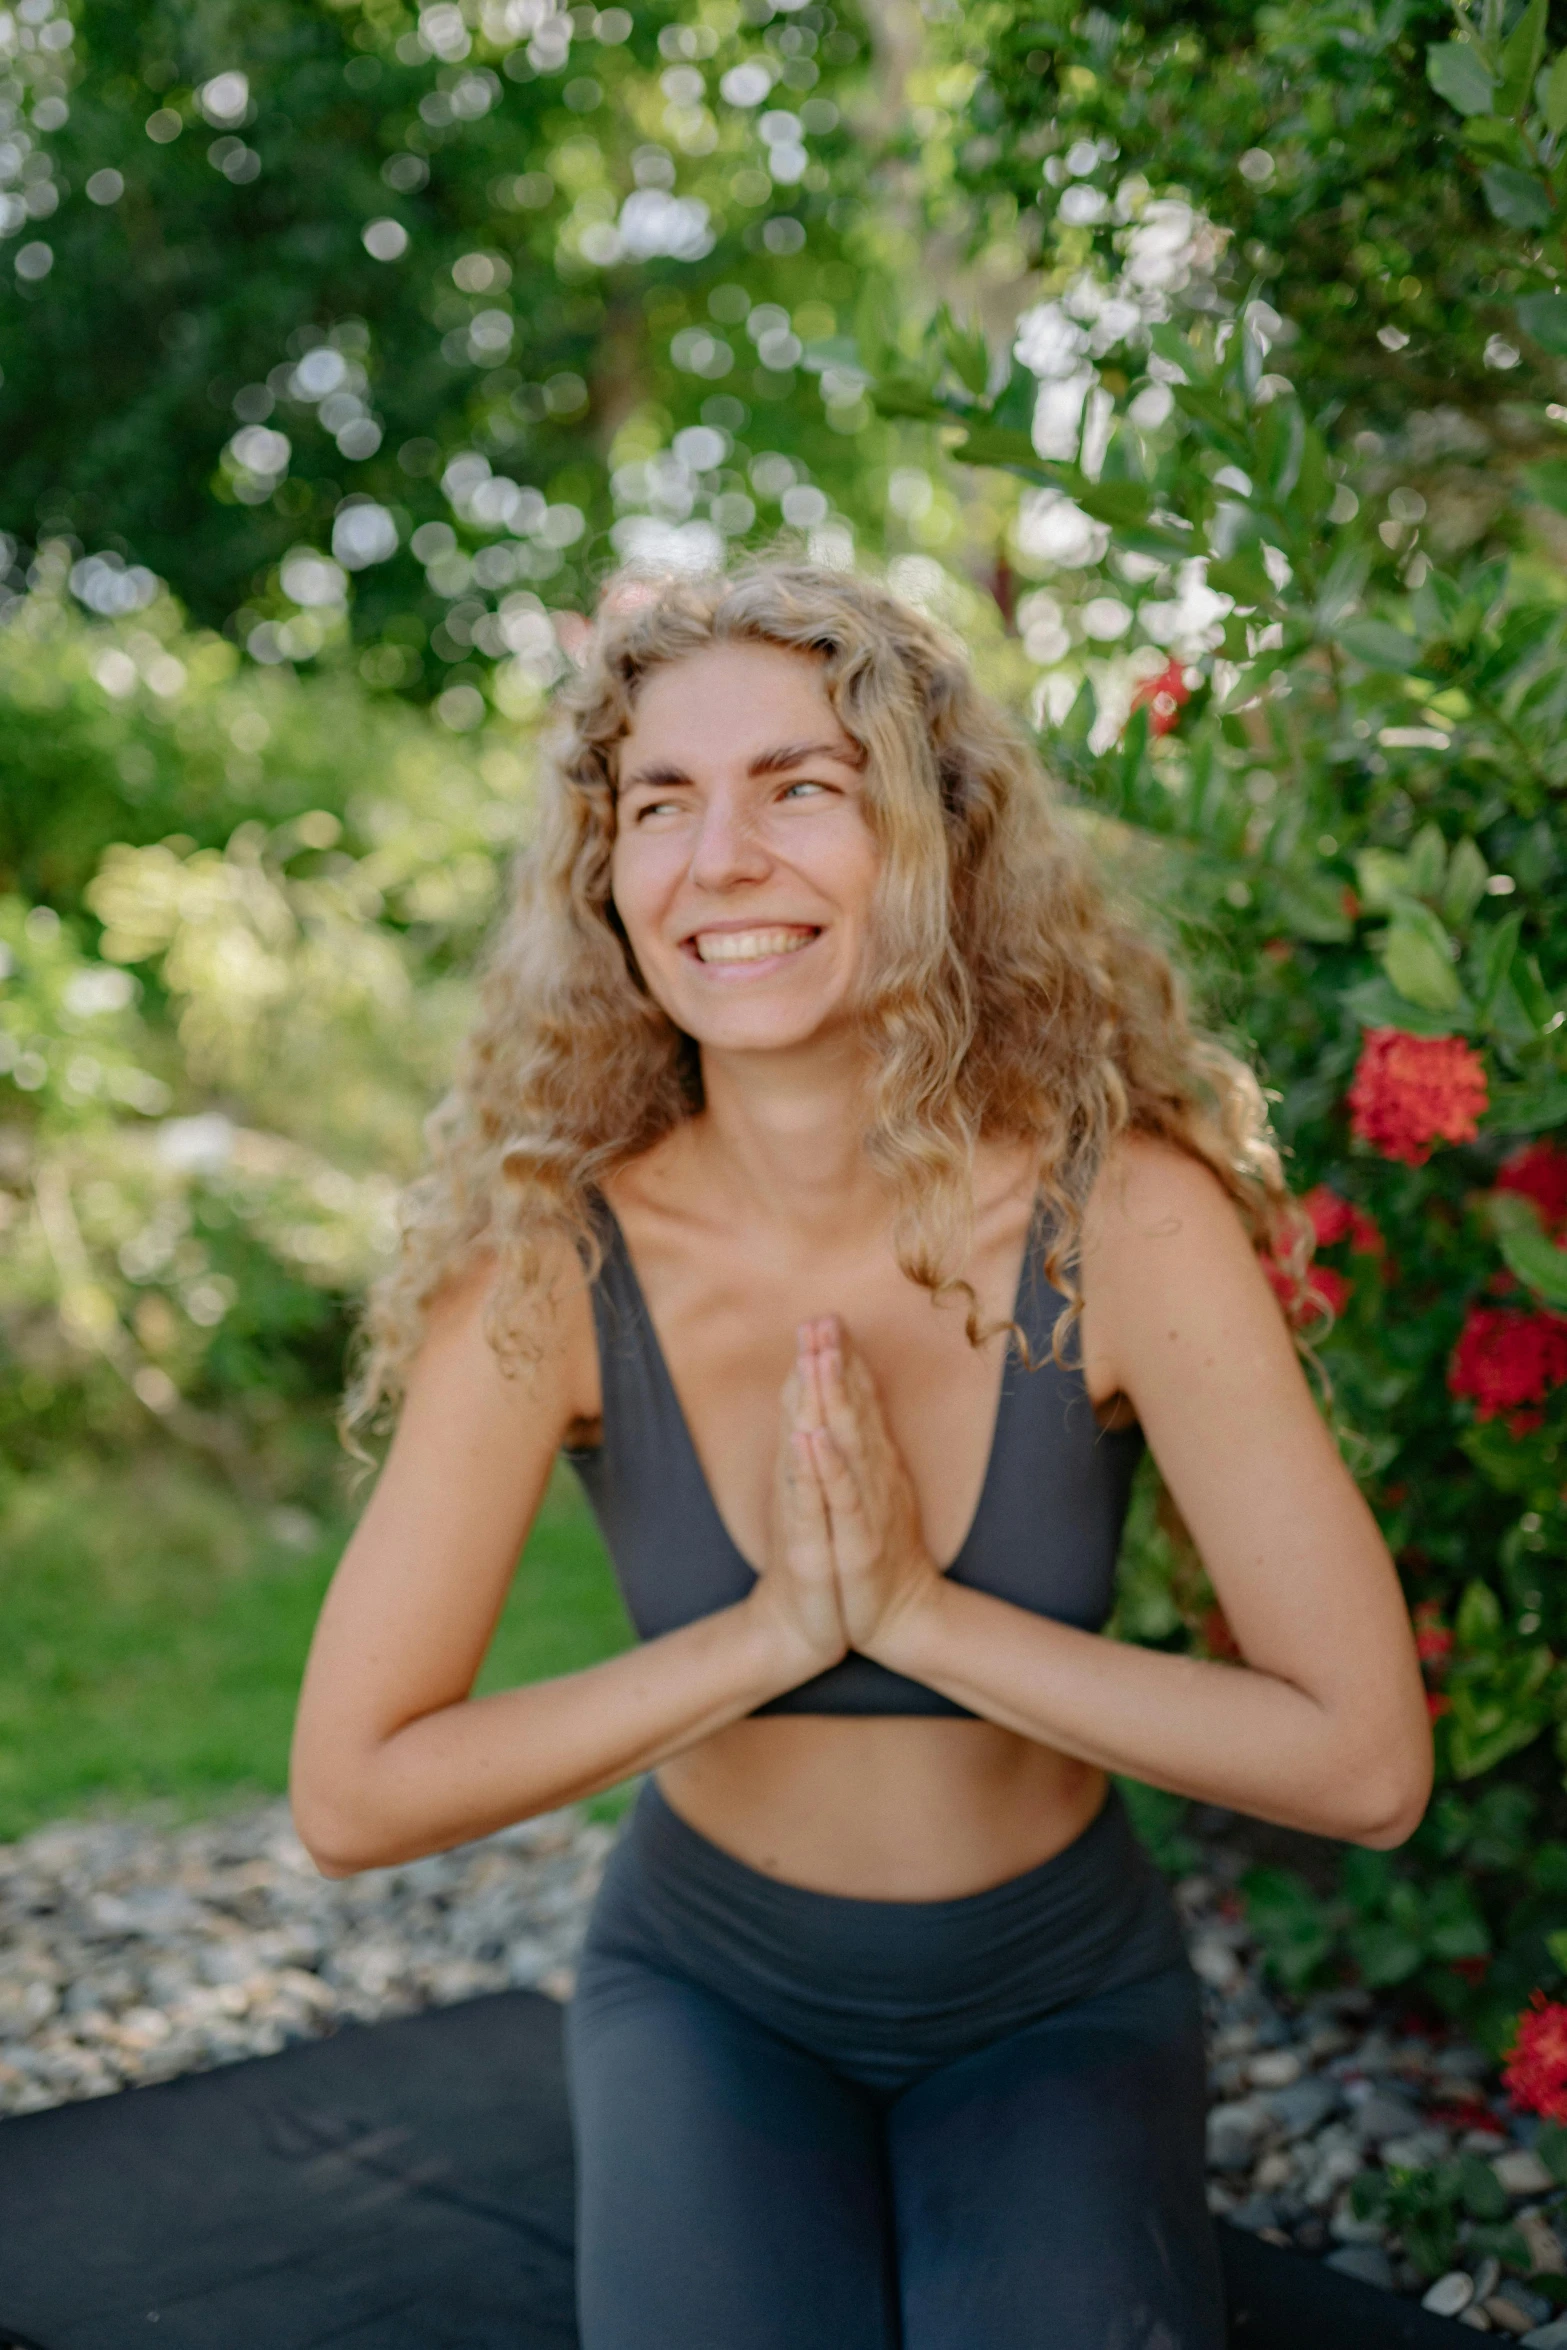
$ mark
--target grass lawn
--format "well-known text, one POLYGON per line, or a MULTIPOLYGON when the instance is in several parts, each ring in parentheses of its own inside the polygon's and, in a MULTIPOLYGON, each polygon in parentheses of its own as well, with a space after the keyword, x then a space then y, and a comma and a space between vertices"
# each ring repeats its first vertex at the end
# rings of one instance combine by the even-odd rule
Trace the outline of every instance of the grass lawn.
MULTIPOLYGON (((194 1468, 165 1460, 109 1469, 78 1462, 54 1476, 14 1482, 0 1499, 0 1836, 12 1839, 49 1818, 159 1802, 184 1817, 283 1788, 295 1698, 314 1621, 352 1515, 299 1539, 310 1523, 260 1522, 225 1488, 194 1468)), ((628 1644, 631 1636, 601 1546, 574 1480, 561 1470, 540 1513, 477 1687, 482 1691, 578 1669, 628 1644)))

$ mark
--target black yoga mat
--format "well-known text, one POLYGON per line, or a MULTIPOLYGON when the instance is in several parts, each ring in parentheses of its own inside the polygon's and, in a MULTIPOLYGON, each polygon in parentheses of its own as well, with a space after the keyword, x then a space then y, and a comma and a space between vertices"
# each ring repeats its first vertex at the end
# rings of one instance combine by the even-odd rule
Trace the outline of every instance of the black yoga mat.
MULTIPOLYGON (((0 2122, 0 2338, 31 2350, 466 2350, 573 2350, 571 2149, 563 2086, 559 2008, 534 1993, 506 1993, 372 2027, 347 2026, 331 2039, 161 2085, 0 2122)), ((1222 2228, 1234 2350, 1457 2350, 1474 2335, 1303 2257, 1222 2228)))

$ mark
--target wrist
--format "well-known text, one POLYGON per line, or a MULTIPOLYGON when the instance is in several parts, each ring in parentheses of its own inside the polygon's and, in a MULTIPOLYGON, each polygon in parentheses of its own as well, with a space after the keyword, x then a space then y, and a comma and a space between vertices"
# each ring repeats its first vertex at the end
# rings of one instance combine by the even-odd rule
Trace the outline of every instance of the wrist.
POLYGON ((736 1611, 746 1628, 755 1672, 763 1685, 762 1700, 781 1695, 840 1661, 847 1648, 841 1640, 831 1651, 815 1640, 789 1609, 779 1606, 764 1574, 736 1611))
POLYGON ((856 1644, 862 1652, 887 1668, 913 1679, 927 1680, 933 1664, 943 1654, 952 1590, 944 1575, 931 1563, 926 1572, 911 1580, 885 1612, 870 1640, 856 1644))

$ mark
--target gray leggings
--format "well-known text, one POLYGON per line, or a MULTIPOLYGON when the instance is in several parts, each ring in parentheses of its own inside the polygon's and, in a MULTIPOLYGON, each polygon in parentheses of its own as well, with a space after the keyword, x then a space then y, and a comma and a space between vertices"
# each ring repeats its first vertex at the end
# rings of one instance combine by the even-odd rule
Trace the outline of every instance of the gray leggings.
POLYGON ((978 1896, 936 1903, 863 1902, 810 1893, 761 1876, 704 1840, 649 1785, 605 1879, 567 2025, 579 2173, 579 2305, 583 2350, 1222 2350, 1222 2293, 1203 2175, 1203 2060, 1199 1999, 1164 1888, 1141 1855, 1114 1794, 1085 1834, 1044 1866, 978 1896))

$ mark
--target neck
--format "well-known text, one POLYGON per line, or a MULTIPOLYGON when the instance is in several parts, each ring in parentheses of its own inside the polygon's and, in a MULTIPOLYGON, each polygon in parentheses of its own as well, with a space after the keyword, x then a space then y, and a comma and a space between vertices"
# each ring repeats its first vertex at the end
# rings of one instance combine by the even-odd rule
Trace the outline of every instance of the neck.
POLYGON ((795 1054, 702 1054, 704 1109, 689 1128, 690 1145, 702 1154, 709 1180, 733 1192, 812 1248, 844 1241, 857 1231, 884 1232, 889 1208, 887 1188, 868 1163, 863 1146, 869 1121, 867 1064, 862 1048, 850 1033, 795 1054))

